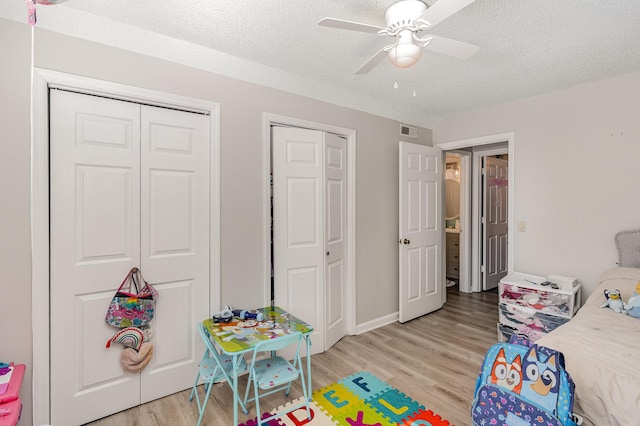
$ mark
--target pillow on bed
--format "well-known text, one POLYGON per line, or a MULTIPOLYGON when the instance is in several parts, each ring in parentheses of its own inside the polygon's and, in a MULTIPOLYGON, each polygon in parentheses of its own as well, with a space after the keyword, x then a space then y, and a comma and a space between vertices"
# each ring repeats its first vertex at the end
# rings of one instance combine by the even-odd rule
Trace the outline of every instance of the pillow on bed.
POLYGON ((615 235, 615 241, 618 252, 618 265, 622 267, 631 267, 640 268, 640 229, 636 229, 637 230, 621 231, 615 235))

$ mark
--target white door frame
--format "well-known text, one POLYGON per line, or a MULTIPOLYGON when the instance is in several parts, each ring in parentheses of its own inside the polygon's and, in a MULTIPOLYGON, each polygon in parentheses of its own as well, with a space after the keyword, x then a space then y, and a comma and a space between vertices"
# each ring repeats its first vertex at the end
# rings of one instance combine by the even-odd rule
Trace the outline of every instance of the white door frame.
MULTIPOLYGON (((508 178, 509 182, 508 195, 509 202, 508 207, 508 223, 515 224, 515 166, 515 132, 505 133, 485 136, 467 139, 434 144, 434 146, 441 148, 446 154, 446 151, 492 144, 507 142, 508 148, 508 178)), ((472 244, 471 279, 470 286, 460 286, 460 292, 481 292, 480 268, 480 246, 482 243, 482 236, 479 227, 472 225, 472 244)), ((512 273, 514 268, 514 239, 515 233, 514 226, 510 226, 508 230, 508 274, 512 273)), ((473 186, 472 215, 473 224, 479 223, 478 201, 479 191, 479 185, 477 181, 473 186)), ((473 161, 473 176, 479 176, 477 168, 476 161, 473 161)), ((482 151, 482 155, 496 155, 494 154, 487 154, 492 151, 482 151)), ((500 153, 504 153, 503 149, 500 153)))
POLYGON ((270 183, 271 161, 271 125, 280 125, 322 131, 339 135, 345 137, 347 141, 347 250, 346 294, 345 301, 346 328, 349 335, 356 335, 356 245, 355 241, 356 213, 356 130, 269 113, 265 113, 263 119, 263 147, 264 169, 263 204, 263 216, 264 278, 263 291, 264 297, 263 306, 270 306, 271 282, 271 235, 270 183))
POLYGON ((220 305, 220 203, 219 172, 220 168, 219 149, 219 107, 218 103, 88 78, 44 69, 34 68, 33 90, 31 107, 32 121, 31 144, 31 201, 32 273, 33 375, 33 424, 50 424, 50 361, 49 344, 50 340, 49 325, 50 318, 49 301, 49 255, 49 115, 48 96, 49 86, 85 93, 165 107, 170 107, 209 115, 211 152, 210 195, 210 310, 220 305))
POLYGON ((472 188, 471 187, 471 162, 472 152, 459 150, 443 152, 446 165, 446 156, 450 156, 457 157, 460 163, 460 225, 461 231, 459 235, 459 291, 464 292, 470 292, 471 286, 471 258, 470 254, 472 222, 471 221, 472 214, 471 201, 472 188))

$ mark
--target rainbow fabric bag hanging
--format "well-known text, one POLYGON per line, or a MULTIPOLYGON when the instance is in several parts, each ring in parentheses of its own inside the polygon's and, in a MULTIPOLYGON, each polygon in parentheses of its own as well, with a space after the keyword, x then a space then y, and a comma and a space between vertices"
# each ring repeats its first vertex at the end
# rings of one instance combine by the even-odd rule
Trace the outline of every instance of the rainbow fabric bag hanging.
POLYGON ((155 303, 158 297, 157 291, 149 284, 145 281, 139 269, 134 266, 129 272, 125 278, 111 301, 104 321, 109 325, 120 328, 135 327, 146 327, 155 315, 155 303), (139 284, 144 284, 142 288, 139 288, 139 284), (135 289, 135 293, 131 292, 135 289))
POLYGON ((549 348, 531 343, 527 340, 515 336, 510 343, 495 343, 487 352, 476 385, 475 396, 472 406, 473 426, 488 425, 536 426, 576 426, 582 424, 582 418, 572 413, 575 385, 564 367, 564 358, 562 353, 549 348))
POLYGON ((120 343, 125 347, 133 348, 137 351, 139 351, 145 339, 143 331, 136 327, 125 327, 127 328, 120 329, 113 337, 108 340, 106 344, 106 348, 110 347, 112 342, 120 343))

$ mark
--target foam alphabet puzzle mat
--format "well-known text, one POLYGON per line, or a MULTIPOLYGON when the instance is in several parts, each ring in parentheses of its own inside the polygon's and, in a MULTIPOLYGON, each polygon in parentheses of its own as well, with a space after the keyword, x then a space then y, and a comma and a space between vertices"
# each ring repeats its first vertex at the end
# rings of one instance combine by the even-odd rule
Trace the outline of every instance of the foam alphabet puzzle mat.
MULTIPOLYGON (((337 382, 315 391, 312 396, 311 411, 311 419, 307 418, 306 408, 300 408, 269 422, 269 426, 301 426, 305 425, 314 426, 334 425, 357 426, 452 426, 449 422, 374 375, 363 371, 344 378, 337 382)), ((254 426, 257 422, 253 420, 244 424, 244 426, 254 426)), ((278 408, 272 412, 284 410, 287 405, 278 408)), ((289 404, 297 404, 298 400, 289 404)))

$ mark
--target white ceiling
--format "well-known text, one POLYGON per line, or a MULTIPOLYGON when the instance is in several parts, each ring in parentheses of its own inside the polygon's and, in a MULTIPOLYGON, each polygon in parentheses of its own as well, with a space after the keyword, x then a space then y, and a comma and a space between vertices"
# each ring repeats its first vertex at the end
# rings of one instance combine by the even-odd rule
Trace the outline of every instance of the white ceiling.
MULTIPOLYGON (((384 26, 384 10, 398 0, 70 0, 53 6, 38 5, 38 27, 60 32, 154 56, 384 116, 414 125, 433 127, 442 117, 629 72, 640 70, 640 0, 479 0, 434 27, 430 33, 480 46, 480 52, 465 62, 426 50, 414 68, 397 69, 385 61, 368 74, 355 76, 354 72, 389 41, 377 35, 317 26, 317 22, 325 16, 384 26), (392 88, 397 78, 399 89, 392 88)), ((25 0, 1 0, 0 17, 26 22, 25 0)))

